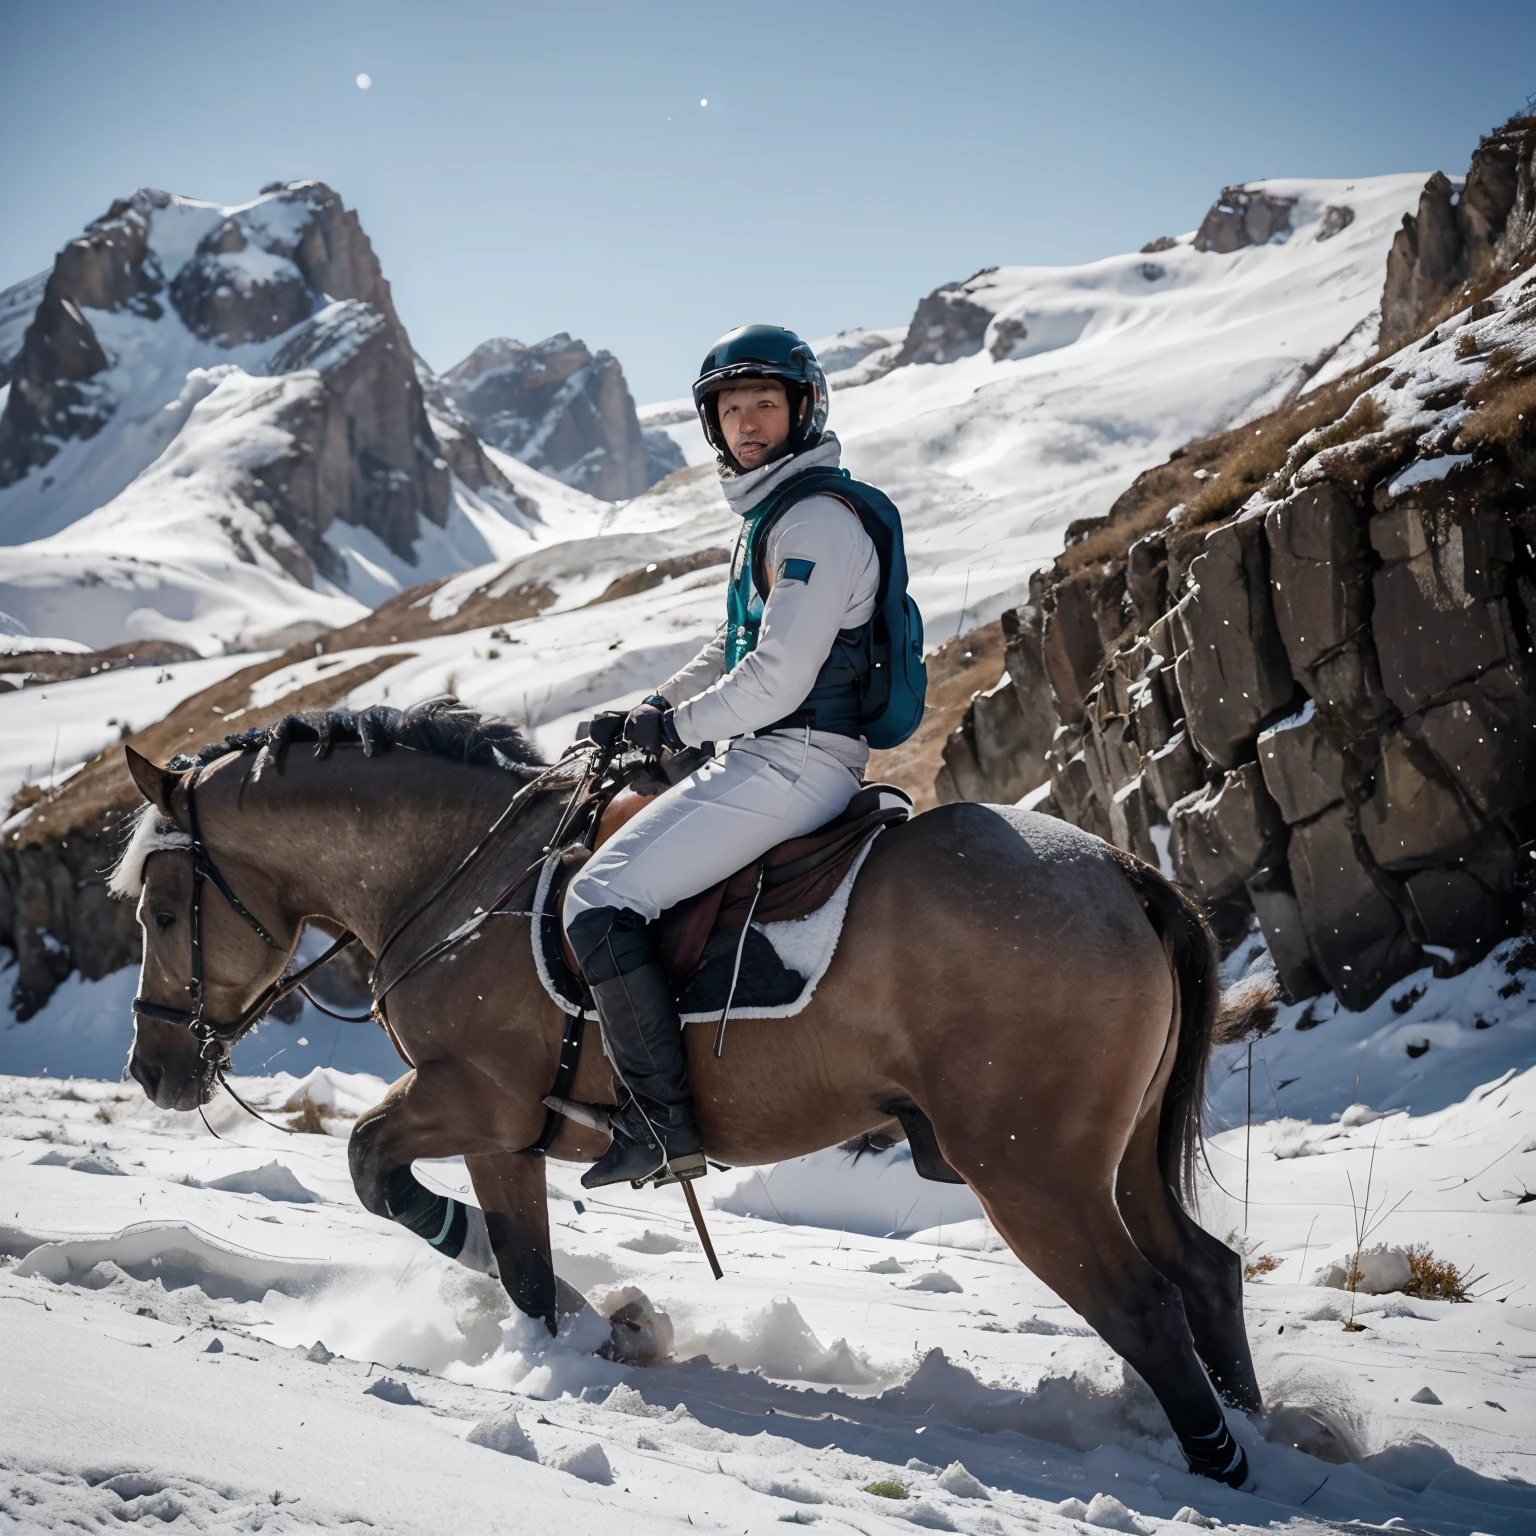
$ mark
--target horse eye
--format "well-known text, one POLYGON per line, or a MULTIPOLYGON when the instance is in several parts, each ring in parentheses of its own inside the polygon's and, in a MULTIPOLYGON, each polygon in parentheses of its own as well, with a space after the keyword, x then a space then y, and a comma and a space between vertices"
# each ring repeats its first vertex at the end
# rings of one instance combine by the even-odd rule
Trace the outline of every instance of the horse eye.
POLYGON ((159 931, 164 932, 175 922, 174 914, 167 912, 157 912, 154 916, 154 920, 159 931))

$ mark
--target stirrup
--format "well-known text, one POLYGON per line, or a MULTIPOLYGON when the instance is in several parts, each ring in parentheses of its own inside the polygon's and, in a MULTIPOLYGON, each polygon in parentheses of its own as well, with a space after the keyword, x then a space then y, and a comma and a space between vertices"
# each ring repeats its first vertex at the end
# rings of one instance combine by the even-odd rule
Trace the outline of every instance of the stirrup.
POLYGON ((674 1158, 647 1178, 632 1182, 632 1187, 639 1189, 651 1184, 658 1188, 704 1177, 708 1171, 708 1164, 704 1153, 699 1151, 674 1158))

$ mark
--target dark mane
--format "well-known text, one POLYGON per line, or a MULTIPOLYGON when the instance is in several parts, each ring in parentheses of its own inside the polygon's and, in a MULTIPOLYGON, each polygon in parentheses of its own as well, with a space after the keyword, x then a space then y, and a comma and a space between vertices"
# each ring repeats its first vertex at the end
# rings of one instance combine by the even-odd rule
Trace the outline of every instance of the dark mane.
POLYGON ((424 701, 403 710, 379 704, 359 713, 344 709, 290 715, 270 726, 254 728, 202 747, 193 758, 179 753, 168 766, 174 771, 184 771, 234 753, 261 752, 280 769, 289 744, 312 743, 315 756, 324 758, 336 744, 360 744, 367 758, 396 747, 419 751, 453 762, 517 772, 546 766, 518 726, 505 718, 476 711, 447 694, 424 701))

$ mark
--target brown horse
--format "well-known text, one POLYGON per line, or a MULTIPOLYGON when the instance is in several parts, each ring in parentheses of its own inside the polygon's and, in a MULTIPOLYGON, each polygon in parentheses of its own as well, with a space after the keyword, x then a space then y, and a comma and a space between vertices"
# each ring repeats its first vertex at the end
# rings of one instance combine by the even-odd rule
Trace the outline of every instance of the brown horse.
MULTIPOLYGON (((881 834, 857 879, 834 961, 804 1011, 791 1019, 734 1022, 724 1060, 713 1057, 708 1024, 686 1027, 692 1085, 708 1154, 726 1164, 755 1165, 793 1158, 875 1130, 900 1135, 895 1112, 915 1104, 1013 1252, 1136 1369, 1160 1400, 1194 1470, 1240 1484, 1247 1469, 1217 1399, 1251 1412, 1262 1407, 1243 1320, 1241 1260, 1188 1214, 1207 1056, 1217 1032, 1241 1025, 1254 1000, 1220 1011, 1214 944, 1197 909, 1154 870, 1060 820, 1001 807, 953 803, 881 834)), ((539 859, 556 833, 577 776, 574 766, 543 772, 512 726, 437 700, 410 711, 297 720, 221 744, 163 770, 129 751, 129 767, 150 804, 115 879, 120 892, 138 891, 145 947, 131 1071, 158 1106, 191 1110, 210 1098, 232 1034, 282 976, 306 924, 353 931, 374 954, 406 922, 391 951, 424 954, 539 859), (465 855, 505 813, 514 790, 522 797, 486 854, 450 880, 465 855), (308 735, 317 751, 285 751, 289 738, 308 735)), ((515 912, 482 923, 389 991, 386 1024, 409 1070, 353 1129, 349 1158, 361 1203, 454 1250, 466 1243, 465 1208, 428 1193, 409 1172, 413 1158, 465 1157, 501 1278, 517 1307, 556 1328, 557 1284, 551 1264, 543 1157, 521 1152, 541 1135, 564 1022, 535 975, 527 916, 515 912)), ((590 1031, 570 1098, 612 1104, 612 1075, 590 1031)), ((565 1120, 549 1155, 586 1162, 602 1152, 607 1135, 565 1120)))

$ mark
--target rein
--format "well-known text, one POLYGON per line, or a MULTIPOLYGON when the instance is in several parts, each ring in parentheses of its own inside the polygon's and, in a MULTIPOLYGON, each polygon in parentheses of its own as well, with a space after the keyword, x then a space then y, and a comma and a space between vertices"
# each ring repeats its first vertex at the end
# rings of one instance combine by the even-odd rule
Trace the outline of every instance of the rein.
MULTIPOLYGON (((487 917, 503 913, 511 899, 542 867, 548 848, 483 911, 430 946, 381 986, 382 959, 404 933, 474 864, 496 837, 528 803, 534 791, 579 748, 579 744, 524 785, 461 860, 389 932, 379 950, 372 973, 373 1006, 361 1016, 336 1013, 315 998, 305 983, 358 939, 347 929, 318 957, 296 971, 281 974, 232 1022, 222 1024, 207 1018, 204 953, 202 939, 203 889, 210 882, 268 948, 284 952, 285 948, 238 897, 213 860, 202 835, 196 800, 197 785, 205 764, 196 765, 186 783, 193 877, 189 916, 191 975, 188 986, 194 1006, 187 1010, 136 996, 131 1007, 135 1014, 192 1030, 199 1042, 199 1053, 237 1104, 255 1118, 272 1125, 233 1089, 223 1071, 232 1047, 276 1004, 297 990, 321 1012, 346 1022, 383 1021, 385 997, 393 988, 470 935, 487 917)), ((614 754, 614 745, 603 745, 593 752, 563 811, 552 847, 573 822, 587 786, 605 772, 614 754)), ((580 1034, 573 1041, 568 1021, 566 1038, 562 1043, 560 1080, 572 1075, 580 1034)), ((549 1125, 535 1148, 542 1152, 552 1138, 549 1125)))

